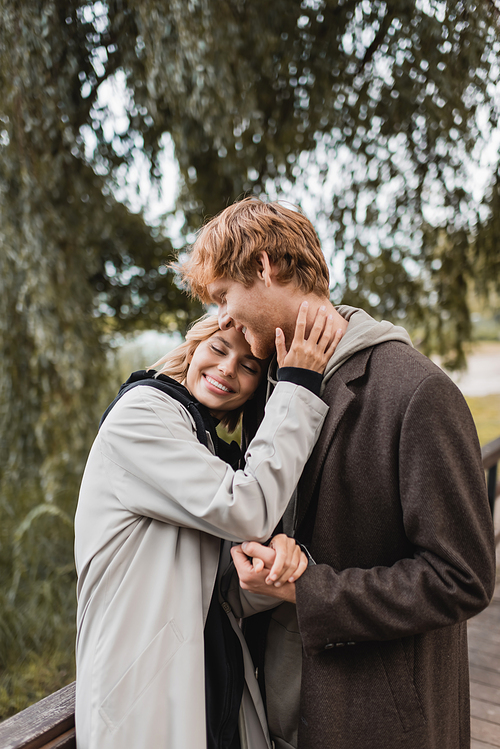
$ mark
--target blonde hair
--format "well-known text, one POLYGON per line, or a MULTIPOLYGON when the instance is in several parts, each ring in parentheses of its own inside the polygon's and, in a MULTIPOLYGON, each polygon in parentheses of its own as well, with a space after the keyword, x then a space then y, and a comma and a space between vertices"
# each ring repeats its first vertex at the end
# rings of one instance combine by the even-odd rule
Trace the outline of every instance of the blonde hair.
MULTIPOLYGON (((199 344, 207 340, 215 333, 220 330, 217 316, 207 314, 193 324, 186 334, 184 342, 153 364, 149 369, 156 369, 158 374, 168 375, 180 383, 185 383, 191 359, 199 344)), ((230 434, 237 428, 246 403, 238 408, 228 412, 221 418, 221 423, 230 434)))
POLYGON ((329 297, 329 272, 316 231, 310 221, 298 210, 292 210, 276 202, 267 202, 251 197, 242 200, 225 209, 203 226, 193 245, 189 258, 179 269, 183 278, 190 288, 191 292, 205 302, 209 301, 206 286, 222 276, 251 287, 255 279, 261 252, 265 251, 277 269, 277 280, 281 283, 293 282, 303 292, 329 297))

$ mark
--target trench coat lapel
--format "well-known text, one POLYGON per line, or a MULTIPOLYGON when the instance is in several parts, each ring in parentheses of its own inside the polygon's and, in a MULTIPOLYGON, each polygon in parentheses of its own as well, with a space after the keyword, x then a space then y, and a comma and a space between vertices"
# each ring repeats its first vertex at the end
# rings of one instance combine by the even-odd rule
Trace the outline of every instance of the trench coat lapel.
POLYGON ((331 378, 325 388, 322 399, 329 405, 330 409, 322 429, 321 434, 302 475, 299 485, 296 525, 297 530, 305 517, 326 457, 338 427, 350 403, 355 400, 356 394, 347 386, 353 381, 364 375, 373 347, 369 347, 355 354, 343 364, 331 378))

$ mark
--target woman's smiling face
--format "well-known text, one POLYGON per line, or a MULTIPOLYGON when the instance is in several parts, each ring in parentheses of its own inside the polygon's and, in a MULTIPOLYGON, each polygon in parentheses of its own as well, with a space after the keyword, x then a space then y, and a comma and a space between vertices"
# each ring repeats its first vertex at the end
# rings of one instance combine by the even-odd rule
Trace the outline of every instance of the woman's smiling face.
POLYGON ((252 355, 250 348, 242 333, 233 327, 225 331, 220 330, 198 345, 191 358, 185 384, 190 393, 201 403, 207 407, 216 418, 221 418, 227 411, 231 411, 243 405, 253 394, 259 382, 262 370, 261 362, 252 355))

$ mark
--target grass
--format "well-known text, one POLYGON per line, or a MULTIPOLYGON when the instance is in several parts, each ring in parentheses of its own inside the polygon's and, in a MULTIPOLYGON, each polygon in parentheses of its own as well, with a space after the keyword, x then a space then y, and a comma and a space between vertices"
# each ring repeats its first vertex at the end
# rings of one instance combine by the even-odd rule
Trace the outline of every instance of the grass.
POLYGON ((75 668, 73 650, 73 646, 66 650, 49 650, 41 655, 32 652, 27 655, 21 663, 13 664, 10 668, 0 671, 0 721, 4 720, 75 680, 75 668))
POLYGON ((481 447, 500 436, 500 394, 492 394, 492 395, 476 397, 466 396, 466 400, 470 409, 476 425, 481 447))

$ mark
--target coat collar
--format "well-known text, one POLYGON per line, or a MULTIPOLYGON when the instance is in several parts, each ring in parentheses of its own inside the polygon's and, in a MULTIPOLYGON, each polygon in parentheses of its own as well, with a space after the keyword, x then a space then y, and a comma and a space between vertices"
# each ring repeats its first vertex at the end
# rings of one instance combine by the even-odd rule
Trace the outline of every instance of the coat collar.
POLYGON ((355 354, 338 369, 326 385, 322 398, 329 406, 329 411, 324 423, 320 436, 311 456, 303 472, 299 485, 296 527, 298 529, 305 517, 310 503, 313 496, 320 473, 339 424, 351 402, 356 399, 356 394, 348 387, 350 383, 364 375, 374 347, 370 347, 355 354))

